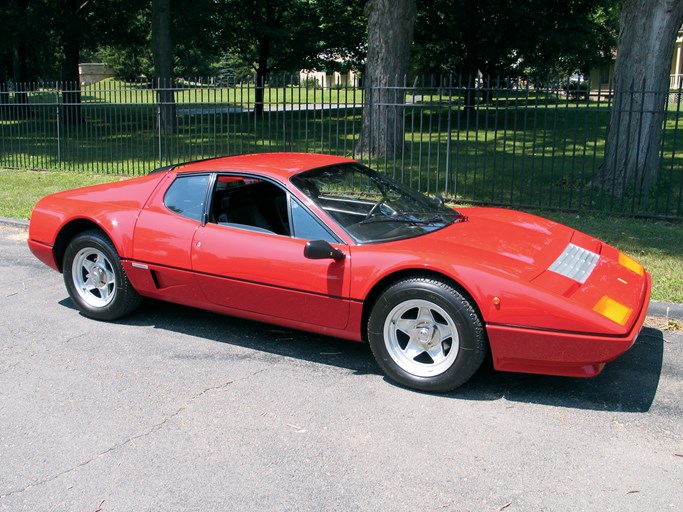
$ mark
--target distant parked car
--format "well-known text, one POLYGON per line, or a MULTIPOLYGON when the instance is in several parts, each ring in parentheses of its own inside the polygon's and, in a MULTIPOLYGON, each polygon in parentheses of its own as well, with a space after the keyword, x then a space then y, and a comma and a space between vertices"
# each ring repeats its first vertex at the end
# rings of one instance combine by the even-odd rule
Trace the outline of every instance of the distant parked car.
POLYGON ((575 81, 571 81, 563 85, 563 89, 568 97, 576 100, 583 99, 587 99, 589 95, 589 90, 588 83, 584 82, 575 81))
POLYGON ((283 153, 236 156, 188 163, 160 169, 147 176, 53 194, 39 201, 32 212, 28 244, 35 257, 62 273, 71 299, 84 315, 100 320, 115 320, 135 311, 144 296, 356 341, 367 341, 380 366, 395 382, 418 389, 439 392, 450 391, 470 379, 490 349, 495 368, 500 370, 583 377, 598 375, 605 365, 631 347, 642 325, 649 300, 651 278, 639 263, 603 242, 555 222, 517 211, 487 208, 452 210, 438 201, 419 194, 350 159, 324 155, 283 153))

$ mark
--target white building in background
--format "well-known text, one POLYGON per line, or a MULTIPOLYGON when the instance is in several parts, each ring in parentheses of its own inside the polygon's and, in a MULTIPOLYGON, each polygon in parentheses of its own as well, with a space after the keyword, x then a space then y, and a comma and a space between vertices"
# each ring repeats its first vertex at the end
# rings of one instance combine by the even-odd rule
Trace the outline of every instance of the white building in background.
POLYGON ((114 70, 108 67, 103 63, 81 63, 79 66, 79 76, 81 85, 90 85, 107 78, 111 78, 115 76, 114 70))
MULTIPOLYGON (((344 72, 329 70, 317 71, 319 70, 301 70, 299 74, 300 82, 303 84, 307 82, 315 81, 317 85, 324 88, 339 87, 359 87, 360 83, 360 75, 352 69, 348 69, 348 71, 344 72)), ((343 68, 349 66, 345 66, 341 62, 343 68)))

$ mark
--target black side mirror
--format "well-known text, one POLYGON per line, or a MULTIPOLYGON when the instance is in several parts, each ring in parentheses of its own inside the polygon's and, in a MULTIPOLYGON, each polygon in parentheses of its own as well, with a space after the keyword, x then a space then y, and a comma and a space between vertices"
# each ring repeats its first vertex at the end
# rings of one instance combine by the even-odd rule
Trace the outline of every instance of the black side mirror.
POLYGON ((304 250, 304 257, 311 259, 332 259, 336 261, 344 260, 345 254, 340 250, 333 247, 327 242, 322 240, 314 240, 307 243, 304 250))

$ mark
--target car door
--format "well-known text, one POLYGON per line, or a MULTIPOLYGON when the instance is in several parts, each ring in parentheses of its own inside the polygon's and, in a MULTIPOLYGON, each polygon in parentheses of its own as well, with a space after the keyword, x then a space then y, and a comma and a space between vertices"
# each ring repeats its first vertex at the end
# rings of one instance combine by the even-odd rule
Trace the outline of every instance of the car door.
POLYGON ((212 177, 210 172, 184 175, 168 175, 165 182, 155 192, 140 213, 136 225, 133 238, 133 259, 131 271, 137 289, 149 296, 190 305, 201 305, 203 297, 191 268, 191 250, 193 238, 202 221, 210 182, 212 177))
POLYGON ((350 282, 350 259, 309 259, 304 256, 304 248, 311 238, 327 237, 333 245, 348 254, 347 247, 337 241, 303 205, 294 199, 282 188, 265 180, 250 178, 235 183, 234 176, 216 179, 209 222, 196 230, 192 244, 192 266, 206 299, 215 304, 232 309, 252 312, 300 323, 318 325, 338 329, 345 329, 348 319, 349 306, 347 301, 350 282), (277 220, 275 202, 279 203, 284 212, 284 219, 277 220), (228 192, 218 190, 225 181, 230 179, 228 192), (229 202, 233 211, 221 210, 229 202), (256 194, 248 193, 260 186, 256 194), (255 211, 244 212, 251 207, 255 211))

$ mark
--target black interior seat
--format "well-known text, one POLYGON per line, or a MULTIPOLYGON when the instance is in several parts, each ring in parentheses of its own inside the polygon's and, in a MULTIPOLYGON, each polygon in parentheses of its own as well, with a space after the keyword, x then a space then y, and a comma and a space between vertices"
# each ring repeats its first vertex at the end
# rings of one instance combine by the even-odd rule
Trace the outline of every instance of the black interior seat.
POLYGON ((266 182, 257 182, 222 190, 216 189, 213 207, 213 219, 220 224, 228 224, 246 229, 269 232, 289 236, 290 232, 287 208, 287 193, 276 186, 266 182))

